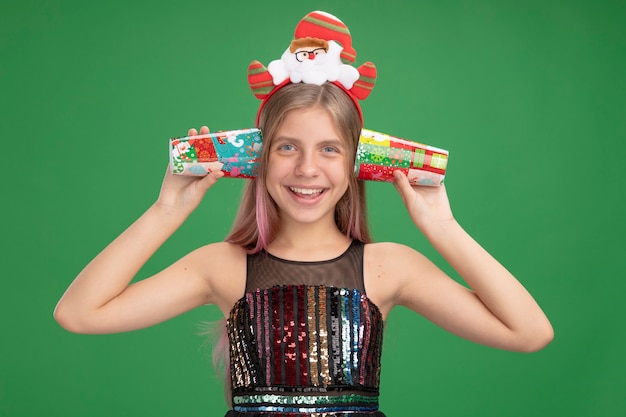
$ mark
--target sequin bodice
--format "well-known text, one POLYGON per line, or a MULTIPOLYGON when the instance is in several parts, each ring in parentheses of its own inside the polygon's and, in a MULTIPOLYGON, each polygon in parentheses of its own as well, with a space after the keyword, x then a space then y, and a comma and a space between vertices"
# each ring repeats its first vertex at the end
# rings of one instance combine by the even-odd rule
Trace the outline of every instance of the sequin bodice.
POLYGON ((379 310, 360 289, 320 285, 309 285, 297 283, 248 291, 232 308, 228 321, 228 333, 230 344, 230 362, 233 409, 227 416, 326 416, 330 417, 385 416, 378 409, 378 397, 383 326, 383 321, 379 310))

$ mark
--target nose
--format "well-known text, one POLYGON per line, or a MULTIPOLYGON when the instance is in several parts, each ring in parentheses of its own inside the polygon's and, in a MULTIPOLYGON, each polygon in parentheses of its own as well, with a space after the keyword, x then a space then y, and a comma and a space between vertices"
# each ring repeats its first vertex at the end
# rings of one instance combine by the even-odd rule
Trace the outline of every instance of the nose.
POLYGON ((296 175, 304 177, 316 177, 319 173, 319 162, 316 157, 315 153, 303 152, 299 157, 295 168, 296 175))
POLYGON ((315 53, 309 53, 308 56, 309 60, 314 60, 316 56, 315 53))

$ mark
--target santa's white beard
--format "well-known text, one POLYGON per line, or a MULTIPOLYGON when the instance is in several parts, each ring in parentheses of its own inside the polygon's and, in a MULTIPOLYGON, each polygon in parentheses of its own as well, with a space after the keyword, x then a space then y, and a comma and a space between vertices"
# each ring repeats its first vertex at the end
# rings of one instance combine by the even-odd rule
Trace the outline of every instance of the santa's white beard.
POLYGON ((302 82, 316 84, 320 85, 327 81, 336 81, 341 63, 340 56, 341 48, 335 42, 334 45, 331 44, 327 53, 319 55, 312 59, 301 62, 297 61, 294 54, 290 54, 289 58, 288 66, 290 70, 290 77, 292 82, 302 82))

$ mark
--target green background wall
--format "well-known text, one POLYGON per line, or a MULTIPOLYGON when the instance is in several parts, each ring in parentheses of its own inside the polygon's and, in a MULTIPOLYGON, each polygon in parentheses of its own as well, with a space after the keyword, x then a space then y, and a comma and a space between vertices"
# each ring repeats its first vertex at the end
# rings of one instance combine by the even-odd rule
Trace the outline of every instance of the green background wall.
MULTIPOLYGON (((111 0, 105 2, 24 0, 0 5, 0 132, 2 139, 2 277, 0 285, 0 416, 221 416, 225 410, 219 379, 213 373, 198 325, 219 318, 217 310, 207 306, 152 328, 126 334, 91 336, 68 334, 53 321, 52 309, 64 290, 84 265, 155 200, 167 162, 166 141, 204 123, 217 130, 251 127, 258 102, 249 92, 245 76, 248 61, 256 58, 267 64, 282 53, 299 18, 318 8, 337 15, 351 28, 360 63, 371 59, 379 69, 379 82, 364 106, 366 127, 446 148, 451 152, 447 187, 458 220, 529 288, 553 322, 557 337, 549 347, 535 355, 505 352, 469 343, 445 332, 404 309, 393 310, 388 322, 382 380, 382 409, 390 416, 626 416, 625 308, 623 160, 625 156, 626 7, 622 1, 374 1, 214 1, 138 2, 111 0)), ((202 205, 140 273, 146 277, 201 244, 222 239, 231 224, 243 180, 224 179, 208 195, 202 205)), ((421 251, 454 275, 412 226, 391 184, 368 184, 370 215, 375 239, 401 241, 421 251)))

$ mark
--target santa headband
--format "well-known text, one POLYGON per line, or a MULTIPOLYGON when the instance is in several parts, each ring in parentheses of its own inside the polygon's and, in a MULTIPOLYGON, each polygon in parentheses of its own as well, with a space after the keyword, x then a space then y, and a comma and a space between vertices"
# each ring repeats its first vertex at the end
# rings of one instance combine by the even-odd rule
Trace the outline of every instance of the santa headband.
POLYGON ((374 86, 376 78, 376 68, 373 63, 367 62, 356 68, 351 65, 356 59, 356 52, 352 46, 352 38, 347 26, 335 16, 321 11, 315 11, 306 15, 296 26, 294 38, 279 60, 272 61, 266 68, 261 62, 253 60, 248 67, 248 81, 253 94, 262 101, 256 119, 257 127, 262 108, 270 97, 283 86, 292 83, 301 83, 322 85, 326 82, 331 82, 339 87, 351 98, 357 109, 362 122, 362 112, 359 101, 367 98, 374 86))

